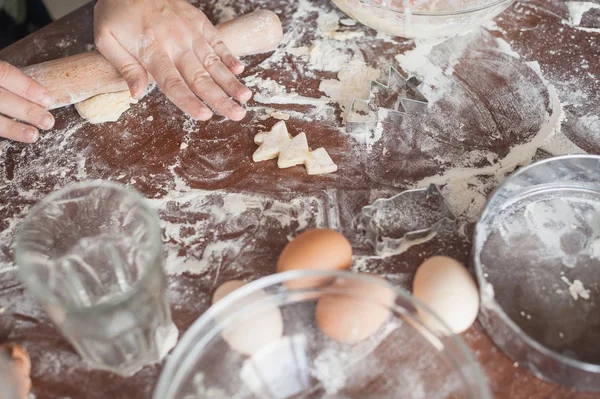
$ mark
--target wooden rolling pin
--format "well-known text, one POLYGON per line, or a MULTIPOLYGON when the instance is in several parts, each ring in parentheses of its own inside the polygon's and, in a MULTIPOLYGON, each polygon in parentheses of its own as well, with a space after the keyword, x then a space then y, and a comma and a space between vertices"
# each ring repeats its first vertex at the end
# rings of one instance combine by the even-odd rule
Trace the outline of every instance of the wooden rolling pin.
MULTIPOLYGON (((55 98, 55 102, 49 109, 58 108, 83 101, 100 94, 128 90, 128 86, 117 69, 97 51, 90 52, 29 66, 21 70, 46 87, 55 98)), ((216 26, 222 39, 235 56, 241 57, 247 55, 263 53, 274 50, 280 44, 283 34, 281 23, 277 15, 269 10, 259 10, 216 26)), ((151 83, 154 80, 149 76, 151 83)))

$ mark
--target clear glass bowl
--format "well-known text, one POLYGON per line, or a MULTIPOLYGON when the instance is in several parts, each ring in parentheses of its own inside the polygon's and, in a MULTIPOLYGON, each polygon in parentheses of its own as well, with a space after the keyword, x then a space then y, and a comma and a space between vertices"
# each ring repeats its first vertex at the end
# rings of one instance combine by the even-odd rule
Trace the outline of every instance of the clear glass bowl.
POLYGON ((468 30, 485 22, 495 17, 512 4, 513 0, 332 0, 336 5, 349 16, 369 27, 392 35, 408 38, 424 38, 452 36, 468 30))
MULTIPOLYGON (((240 288, 213 306, 190 327, 167 362, 154 393, 154 399, 229 398, 427 398, 486 399, 491 397, 482 372, 460 337, 449 333, 449 329, 430 311, 405 291, 392 287, 380 278, 346 272, 322 272, 292 271, 265 277, 240 288), (384 311, 387 316, 374 333, 361 341, 351 344, 335 341, 323 333, 315 318, 317 303, 324 298, 351 301, 356 309, 371 309, 369 315, 356 311, 355 326, 369 325, 373 313, 384 311), (252 326, 252 321, 265 320, 264 313, 273 311, 280 312, 283 323, 283 338, 272 340, 251 356, 247 356, 231 348, 223 336, 231 336, 232 330, 241 336, 261 339, 270 334, 263 324, 252 326), (435 329, 427 327, 420 319, 437 320, 435 329), (320 283, 320 287, 304 289, 293 287, 305 287, 307 282, 320 283), (353 289, 341 289, 338 282, 347 283, 353 289), (386 300, 382 300, 382 292, 389 292, 386 300)), ((332 318, 342 317, 339 311, 332 318)))

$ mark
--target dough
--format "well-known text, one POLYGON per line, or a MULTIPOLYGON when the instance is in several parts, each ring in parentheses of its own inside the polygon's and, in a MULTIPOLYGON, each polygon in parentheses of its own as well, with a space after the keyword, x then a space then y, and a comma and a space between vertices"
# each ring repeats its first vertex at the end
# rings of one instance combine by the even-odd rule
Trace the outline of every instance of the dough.
POLYGON ((304 164, 309 175, 332 173, 337 171, 337 166, 324 148, 320 148, 314 151, 310 150, 305 133, 301 133, 294 137, 290 135, 284 121, 280 121, 274 125, 271 131, 258 133, 254 139, 255 143, 260 147, 253 153, 253 161, 258 162, 278 158, 278 167, 281 169, 304 164))
POLYGON ((129 90, 120 92, 103 94, 96 96, 74 105, 81 117, 93 124, 97 124, 107 122, 116 122, 123 113, 129 109, 131 104, 137 103, 137 100, 131 97, 129 90))
POLYGON ((311 175, 326 174, 336 172, 338 168, 324 148, 320 148, 308 153, 305 162, 306 169, 308 174, 311 175))

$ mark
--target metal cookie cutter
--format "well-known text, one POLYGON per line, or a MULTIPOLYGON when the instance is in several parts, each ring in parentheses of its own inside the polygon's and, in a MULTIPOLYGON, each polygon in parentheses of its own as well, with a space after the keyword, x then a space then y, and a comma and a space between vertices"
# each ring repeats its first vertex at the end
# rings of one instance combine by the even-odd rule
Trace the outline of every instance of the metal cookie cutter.
POLYGON ((357 228, 365 233, 367 241, 373 246, 375 254, 379 256, 386 256, 395 255, 403 252, 403 244, 409 241, 427 240, 443 228, 454 224, 456 217, 452 211, 436 185, 431 185, 427 188, 408 190, 391 197, 378 199, 370 205, 363 208, 356 221, 357 228))
POLYGON ((394 67, 390 67, 386 84, 376 81, 371 81, 369 99, 354 99, 346 120, 346 131, 351 134, 356 134, 375 131, 378 122, 388 118, 400 121, 404 114, 422 112, 427 109, 428 101, 418 89, 421 83, 416 77, 405 79, 394 67))

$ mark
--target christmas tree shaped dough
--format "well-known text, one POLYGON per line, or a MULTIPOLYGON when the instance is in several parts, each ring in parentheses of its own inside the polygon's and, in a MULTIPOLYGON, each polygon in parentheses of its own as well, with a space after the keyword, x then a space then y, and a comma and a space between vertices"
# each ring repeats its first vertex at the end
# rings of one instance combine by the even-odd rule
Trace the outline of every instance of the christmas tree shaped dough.
POLYGON ((255 143, 260 147, 253 153, 253 161, 258 162, 273 159, 278 157, 278 168, 287 168, 302 164, 306 165, 307 173, 311 175, 330 173, 337 171, 337 166, 323 147, 311 152, 308 143, 307 138, 305 133, 301 133, 294 137, 289 134, 287 127, 284 121, 280 121, 274 125, 271 131, 258 133, 254 139, 255 143))
POLYGON ((324 148, 320 148, 308 153, 305 162, 306 169, 308 174, 311 175, 324 174, 336 172, 338 168, 324 148))

